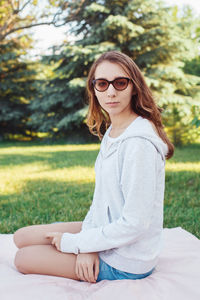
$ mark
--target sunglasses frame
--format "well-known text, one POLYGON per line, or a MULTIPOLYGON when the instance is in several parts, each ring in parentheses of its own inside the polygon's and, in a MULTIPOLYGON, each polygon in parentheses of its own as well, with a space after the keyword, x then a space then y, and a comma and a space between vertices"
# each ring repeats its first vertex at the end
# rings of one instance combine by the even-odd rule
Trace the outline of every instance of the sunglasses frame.
POLYGON ((126 89, 127 88, 130 81, 132 82, 132 79, 131 79, 127 77, 118 77, 114 79, 115 80, 110 81, 104 78, 98 78, 92 81, 92 83, 95 89, 100 92, 103 92, 106 91, 109 87, 111 83, 115 89, 119 91, 122 91, 126 89), (95 87, 97 79, 98 80, 103 80, 107 82, 108 84, 108 86, 105 90, 101 91, 99 90, 95 87), (114 86, 114 82, 117 80, 119 80, 120 79, 126 79, 127 81, 127 86, 125 88, 121 89, 119 89, 114 86))

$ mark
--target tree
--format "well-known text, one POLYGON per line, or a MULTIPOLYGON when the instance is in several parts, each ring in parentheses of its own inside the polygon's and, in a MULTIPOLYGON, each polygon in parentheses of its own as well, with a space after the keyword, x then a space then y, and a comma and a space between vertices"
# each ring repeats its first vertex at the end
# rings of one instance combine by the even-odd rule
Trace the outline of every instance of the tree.
POLYGON ((200 57, 198 57, 200 56, 196 57, 189 61, 187 60, 186 59, 184 67, 183 69, 186 74, 191 74, 197 76, 199 76, 200 78, 200 57))
POLYGON ((37 0, 0 0, 0 43, 8 37, 10 38, 11 34, 15 32, 20 32, 25 29, 37 26, 46 25, 62 26, 65 22, 62 20, 61 16, 63 16, 63 5, 64 1, 60 0, 49 0, 41 11, 38 9, 39 1, 37 0))
MULTIPOLYGON (((83 122, 87 113, 87 108, 84 103, 85 93, 85 78, 79 77, 73 78, 73 74, 68 74, 68 71, 65 72, 60 65, 59 55, 56 55, 52 61, 53 66, 57 65, 58 66, 45 80, 41 80, 37 95, 30 105, 32 112, 32 114, 28 123, 32 127, 34 131, 45 132, 50 134, 50 136, 68 136, 73 130, 73 134, 76 134, 80 131, 88 137, 88 130, 83 122)), ((49 67, 51 65, 51 59, 43 57, 43 64, 49 67)), ((73 58, 66 55, 68 62, 73 58)))
POLYGON ((40 13, 38 6, 39 1, 35 0, 0 0, 0 104, 1 108, 0 115, 0 137, 7 137, 16 134, 24 135, 31 134, 31 129, 27 122, 30 114, 29 105, 36 92, 36 86, 35 77, 36 73, 34 69, 35 63, 27 61, 26 57, 27 51, 32 45, 32 39, 25 33, 25 29, 44 24, 53 24, 58 27, 62 23, 60 17, 62 9, 62 1, 49 1, 40 13), (57 7, 59 3, 60 7, 57 7))
POLYGON ((33 108, 37 109, 32 116, 32 121, 41 120, 35 125, 40 130, 44 130, 67 134, 67 131, 82 127, 87 110, 83 102, 85 82, 91 63, 102 53, 111 49, 119 50, 131 56, 142 70, 150 87, 153 91, 159 105, 164 108, 163 117, 164 122, 173 141, 177 144, 181 143, 189 129, 189 123, 192 117, 191 108, 199 103, 195 98, 197 94, 199 78, 191 75, 186 76, 183 71, 183 61, 185 57, 192 59, 197 53, 197 45, 196 40, 191 40, 189 32, 185 30, 188 21, 178 17, 175 8, 165 7, 161 1, 136 0, 132 1, 124 0, 106 0, 92 1, 88 0, 76 1, 67 1, 67 13, 66 21, 71 25, 71 31, 77 38, 75 42, 66 44, 60 54, 49 58, 57 63, 54 78, 48 82, 46 90, 41 99, 33 101, 33 108))
POLYGON ((0 104, 1 108, 0 113, 0 137, 3 138, 13 137, 15 134, 24 136, 28 134, 28 129, 30 132, 30 128, 26 125, 30 112, 28 106, 28 104, 34 96, 36 90, 34 86, 34 80, 35 72, 31 66, 20 58, 24 54, 24 50, 22 51, 23 46, 25 47, 26 42, 27 42, 25 38, 21 38, 18 42, 11 41, 8 43, 0 46, 0 104))

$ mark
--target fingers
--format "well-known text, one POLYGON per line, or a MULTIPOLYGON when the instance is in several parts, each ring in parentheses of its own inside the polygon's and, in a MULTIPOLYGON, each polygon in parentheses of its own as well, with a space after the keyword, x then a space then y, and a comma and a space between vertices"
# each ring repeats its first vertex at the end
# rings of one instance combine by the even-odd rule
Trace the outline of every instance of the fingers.
POLYGON ((98 258, 95 262, 95 274, 94 277, 95 275, 95 280, 97 280, 99 272, 99 260, 98 258))
POLYGON ((58 237, 54 237, 51 243, 53 244, 51 245, 53 245, 58 249, 56 250, 60 250, 59 246, 59 242, 57 238, 58 237))
POLYGON ((56 241, 57 241, 56 237, 53 237, 51 241, 51 244, 55 246, 56 245, 56 241))
POLYGON ((91 282, 90 279, 89 273, 88 266, 85 266, 83 270, 84 276, 87 282, 91 282))
POLYGON ((50 243, 55 246, 58 251, 60 251, 60 238, 62 234, 58 232, 48 232, 45 236, 46 238, 51 239, 50 243))
POLYGON ((83 268, 80 266, 78 266, 78 268, 77 275, 80 280, 87 281, 85 277, 84 276, 83 268))
MULTIPOLYGON (((78 262, 76 258, 75 272, 78 278, 81 280, 85 281, 85 278, 84 278, 82 269, 81 264, 80 266, 78 262)), ((78 259, 78 256, 77 257, 78 259)))
POLYGON ((98 277, 99 271, 99 258, 96 254, 92 253, 84 253, 86 254, 81 254, 77 255, 76 263, 75 267, 75 271, 77 276, 80 280, 87 281, 93 283, 95 283, 98 277))
POLYGON ((81 280, 93 283, 96 282, 94 275, 93 266, 94 265, 90 265, 89 267, 86 265, 82 266, 84 265, 76 265, 76 269, 75 270, 77 277, 81 280))
POLYGON ((45 234, 45 237, 47 238, 51 238, 55 235, 52 235, 55 233, 49 232, 45 234))
POLYGON ((45 237, 48 238, 53 238, 56 234, 57 236, 58 232, 50 232, 46 233, 45 237))
POLYGON ((89 265, 91 266, 85 266, 83 270, 84 276, 87 282, 94 283, 95 281, 94 276, 93 265, 89 265))

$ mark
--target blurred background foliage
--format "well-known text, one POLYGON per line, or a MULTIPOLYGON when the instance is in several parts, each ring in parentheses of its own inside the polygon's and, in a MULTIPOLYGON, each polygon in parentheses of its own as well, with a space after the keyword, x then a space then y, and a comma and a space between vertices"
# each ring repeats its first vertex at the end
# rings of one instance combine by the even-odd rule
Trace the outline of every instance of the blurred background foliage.
POLYGON ((162 1, 152 0, 102 0, 96 1, 84 0, 80 1, 76 0, 49 0, 47 5, 38 13, 37 9, 39 1, 35 0, 8 1, 0 0, 0 135, 1 139, 27 138, 31 139, 40 137, 57 138, 67 138, 77 136, 80 141, 91 139, 85 124, 85 120, 87 112, 87 96, 85 90, 86 79, 90 67, 94 60, 105 51, 114 50, 120 50, 133 58, 144 74, 147 82, 154 94, 158 105, 163 108, 162 118, 166 130, 175 146, 195 142, 200 135, 200 60, 199 56, 200 22, 193 14, 192 10, 188 6, 180 12, 177 6, 167 7, 162 1), (68 36, 73 36, 73 39, 65 41, 59 46, 53 46, 52 55, 47 55, 36 61, 27 58, 27 53, 34 46, 34 42, 27 33, 28 28, 42 24, 52 24, 56 26, 66 26, 68 36))

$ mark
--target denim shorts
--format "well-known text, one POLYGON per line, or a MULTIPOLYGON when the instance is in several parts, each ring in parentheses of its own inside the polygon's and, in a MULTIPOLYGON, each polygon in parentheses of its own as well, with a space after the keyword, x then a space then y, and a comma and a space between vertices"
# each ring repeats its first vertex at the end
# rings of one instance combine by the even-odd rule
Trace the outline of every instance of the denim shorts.
POLYGON ((138 279, 142 279, 150 275, 151 275, 155 268, 154 268, 148 272, 143 274, 135 274, 122 271, 119 270, 112 267, 106 263, 99 257, 99 273, 96 282, 98 282, 102 280, 117 280, 130 279, 134 280, 138 279))
MULTIPOLYGON (((119 270, 112 267, 106 263, 99 257, 99 273, 96 282, 98 282, 102 280, 118 280, 129 279, 133 280, 142 279, 150 275, 151 275, 155 268, 154 268, 148 272, 143 274, 135 274, 122 271, 119 270)), ((51 224, 61 223, 63 222, 55 222, 51 224)), ((82 282, 83 282, 83 280, 79 280, 82 282)))

